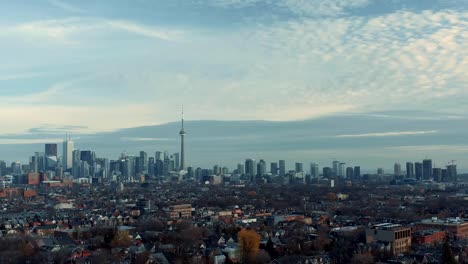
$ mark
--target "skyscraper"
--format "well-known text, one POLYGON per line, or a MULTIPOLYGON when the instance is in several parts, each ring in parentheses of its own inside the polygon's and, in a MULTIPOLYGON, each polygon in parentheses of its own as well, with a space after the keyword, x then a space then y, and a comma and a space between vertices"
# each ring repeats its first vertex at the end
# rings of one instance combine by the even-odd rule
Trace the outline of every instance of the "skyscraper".
POLYGON ((246 159, 245 164, 245 173, 246 175, 251 177, 256 176, 256 172, 257 168, 256 161, 253 159, 246 159))
POLYGON ((432 165, 432 160, 430 159, 424 159, 423 162, 423 178, 424 180, 428 180, 432 178, 432 174, 433 170, 432 165))
POLYGON ((180 162, 180 170, 184 170, 185 168, 185 160, 184 143, 184 138, 186 134, 186 132, 184 129, 184 113, 182 109, 182 116, 181 125, 182 125, 180 133, 181 139, 181 145, 180 162))
POLYGON ((317 163, 311 163, 310 170, 310 174, 312 178, 318 178, 319 176, 319 167, 317 163))
POLYGON ((48 143, 50 144, 45 144, 45 155, 48 156, 57 156, 58 154, 57 148, 57 144, 55 143, 48 143))
POLYGON ((70 138, 68 134, 63 142, 63 153, 62 166, 64 170, 71 169, 73 166, 73 153, 74 143, 70 138))
POLYGON ((338 165, 338 169, 337 176, 342 177, 346 176, 345 175, 345 163, 340 162, 338 165))
POLYGON ((277 175, 278 171, 278 164, 277 162, 274 162, 270 163, 270 173, 273 175, 277 175))
POLYGON ((398 177, 401 176, 402 172, 401 174, 401 167, 400 163, 395 163, 394 166, 394 176, 398 177))
POLYGON ((338 176, 338 172, 339 168, 338 169, 340 162, 335 160, 334 162, 333 160, 332 166, 333 164, 332 169, 333 176, 338 176))
POLYGON ((448 165, 446 171, 447 169, 447 179, 445 179, 449 182, 456 182, 457 180, 457 165, 453 164, 452 165, 448 165))
POLYGON ((279 176, 285 176, 286 172, 286 167, 285 160, 279 160, 279 176))
POLYGON ((406 165, 406 177, 409 178, 414 178, 414 164, 411 162, 407 162, 406 165))
POLYGON ((147 173, 148 171, 148 156, 146 152, 144 151, 140 151, 140 155, 139 157, 137 167, 138 165, 138 170, 136 170, 140 173, 147 173))
POLYGON ((353 167, 347 167, 346 170, 346 179, 351 180, 354 176, 354 171, 353 167))
POLYGON ((298 173, 303 172, 303 163, 296 162, 295 165, 295 172, 298 173))
POLYGON ((257 177, 260 177, 266 174, 266 163, 262 158, 257 164, 257 177))
POLYGON ((416 162, 415 165, 415 175, 417 180, 420 180, 422 178, 423 172, 423 164, 419 162, 416 162))
POLYGON ((359 180, 361 176, 360 167, 361 166, 355 166, 354 169, 354 180, 359 180))

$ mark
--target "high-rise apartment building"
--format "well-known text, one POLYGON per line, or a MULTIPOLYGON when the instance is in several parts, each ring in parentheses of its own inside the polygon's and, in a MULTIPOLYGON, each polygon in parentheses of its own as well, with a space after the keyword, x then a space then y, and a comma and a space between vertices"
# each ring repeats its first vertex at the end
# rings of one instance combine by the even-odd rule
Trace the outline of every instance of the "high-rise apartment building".
POLYGON ((433 172, 432 160, 430 159, 424 159, 422 164, 423 168, 423 178, 424 180, 428 180, 432 178, 432 170, 433 172))
POLYGON ((411 162, 407 162, 406 165, 406 177, 409 178, 414 178, 414 164, 411 162))
POLYGON ((285 160, 279 160, 279 176, 285 176, 286 172, 286 165, 285 160))

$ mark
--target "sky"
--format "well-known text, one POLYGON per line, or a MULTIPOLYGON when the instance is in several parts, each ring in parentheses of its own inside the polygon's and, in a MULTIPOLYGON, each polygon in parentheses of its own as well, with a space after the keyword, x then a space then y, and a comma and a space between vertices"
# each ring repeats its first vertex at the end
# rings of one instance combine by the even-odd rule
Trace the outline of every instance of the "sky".
MULTIPOLYGON (((468 112, 468 0, 196 0, 68 1, 64 0, 30 1, 0 1, 0 94, 1 144, 37 143, 43 139, 37 135, 44 131, 60 133, 89 134, 116 131, 123 128, 162 124, 178 120, 183 104, 187 120, 255 120, 288 121, 313 119, 350 113, 362 115, 400 111, 450 119, 454 117, 464 120, 468 112)), ((389 131, 378 131, 389 138, 406 133, 420 132, 425 130, 408 131, 403 127, 387 127, 384 120, 382 127, 389 131)), ((376 131, 366 131, 363 123, 362 138, 371 135, 376 131)))

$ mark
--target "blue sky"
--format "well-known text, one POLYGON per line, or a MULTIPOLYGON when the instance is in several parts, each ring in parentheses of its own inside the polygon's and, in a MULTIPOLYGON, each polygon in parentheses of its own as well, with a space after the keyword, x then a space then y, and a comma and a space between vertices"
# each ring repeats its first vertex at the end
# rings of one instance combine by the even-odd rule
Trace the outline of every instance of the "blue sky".
MULTIPOLYGON (((50 128, 58 131, 70 130, 74 133, 95 133, 145 125, 161 124, 179 119, 181 104, 185 106, 187 118, 193 120, 265 120, 284 121, 308 119, 347 113, 365 114, 386 111, 442 113, 446 117, 466 117, 468 107, 468 0, 214 0, 102 1, 86 0, 78 1, 51 0, 47 1, 0 1, 0 92, 0 132, 4 134, 28 134, 31 128, 50 128)), ((388 132, 405 132, 404 127, 390 128, 388 132)), ((364 135, 375 131, 360 131, 364 135)))

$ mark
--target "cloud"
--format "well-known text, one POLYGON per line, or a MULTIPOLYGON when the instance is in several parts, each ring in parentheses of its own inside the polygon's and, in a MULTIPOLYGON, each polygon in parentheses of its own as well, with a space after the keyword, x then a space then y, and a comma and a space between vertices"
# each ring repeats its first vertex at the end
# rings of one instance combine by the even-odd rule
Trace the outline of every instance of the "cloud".
POLYGON ((459 153, 460 152, 464 153, 468 152, 468 145, 410 145, 408 146, 407 146, 386 147, 386 149, 402 151, 407 152, 438 152, 440 153, 455 152, 459 153))
POLYGON ((0 138, 0 145, 14 145, 33 144, 44 144, 44 142, 53 143, 58 143, 63 141, 63 139, 59 138, 39 138, 35 139, 35 138, 24 139, 0 138))
POLYGON ((126 32, 149 38, 170 41, 178 40, 183 34, 181 30, 165 29, 153 26, 149 26, 130 21, 95 18, 71 17, 72 18, 58 19, 40 20, 21 23, 13 25, 0 25, 1 32, 0 36, 18 36, 25 39, 33 41, 40 39, 45 39, 54 41, 61 44, 75 45, 84 39, 83 36, 96 34, 101 35, 111 34, 114 31, 126 32))
POLYGON ((96 106, 58 105, 37 105, 33 104, 23 105, 0 105, 0 119, 2 119, 2 133, 23 133, 29 131, 31 127, 42 127, 43 124, 49 124, 52 129, 63 126, 67 124, 75 124, 80 125, 74 128, 74 133, 91 133, 107 131, 113 131, 125 127, 135 127, 144 124, 149 125, 158 123, 154 118, 158 111, 153 105, 126 103, 128 104, 103 104, 96 106), (30 119, 32 114, 35 119, 30 119))
POLYGON ((85 130, 89 128, 87 126, 71 125, 58 126, 53 124, 44 124, 39 127, 31 128, 27 131, 27 133, 40 134, 61 134, 83 130, 85 130))
POLYGON ((66 11, 77 13, 81 13, 85 12, 84 10, 75 6, 64 1, 56 0, 49 0, 49 3, 52 5, 62 9, 66 11))
POLYGON ((126 141, 171 141, 176 139, 166 138, 150 138, 132 137, 122 137, 121 140, 126 141))
POLYGON ((401 131, 383 132, 375 133, 355 134, 350 134, 340 135, 334 136, 337 138, 351 138, 372 137, 389 137, 415 135, 420 135, 437 133, 439 131, 433 130, 429 130, 431 131, 401 131))
POLYGON ((371 2, 368 0, 329 0, 325 1, 321 0, 283 0, 275 2, 279 7, 284 7, 299 15, 304 16, 323 17, 330 16, 334 17, 339 15, 343 15, 349 9, 361 7, 368 5, 371 2))
POLYGON ((179 38, 181 34, 181 31, 177 31, 173 30, 173 31, 168 30, 160 29, 153 27, 145 26, 137 23, 126 21, 108 21, 107 23, 113 28, 133 33, 147 37, 157 39, 169 41, 173 41, 179 38))

